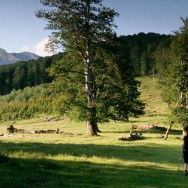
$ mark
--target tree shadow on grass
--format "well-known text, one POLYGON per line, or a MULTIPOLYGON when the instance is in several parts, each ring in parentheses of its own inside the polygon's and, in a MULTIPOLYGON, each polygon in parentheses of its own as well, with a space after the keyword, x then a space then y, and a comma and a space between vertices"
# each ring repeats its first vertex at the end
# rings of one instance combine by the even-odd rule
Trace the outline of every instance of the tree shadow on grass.
POLYGON ((45 159, 36 159, 32 158, 28 159, 20 159, 12 158, 7 161, 0 164, 0 170, 1 174, 0 179, 1 184, 0 187, 13 188, 37 188, 39 187, 44 188, 77 187, 87 188, 102 187, 112 187, 110 188, 120 187, 124 188, 125 187, 160 187, 158 188, 165 187, 186 187, 185 177, 182 174, 178 176, 175 172, 172 172, 168 170, 165 170, 157 166, 147 166, 141 165, 137 166, 131 165, 124 166, 111 164, 101 164, 89 162, 69 161, 61 161, 45 159))
MULTIPOLYGON (((18 153, 16 152, 31 154, 36 154, 43 157, 48 156, 65 155, 69 155, 77 157, 83 157, 81 156, 89 157, 93 157, 93 156, 101 158, 126 160, 133 161, 139 161, 146 162, 159 163, 159 158, 162 163, 167 163, 170 161, 176 160, 176 157, 178 157, 180 148, 175 146, 167 147, 164 145, 159 144, 147 143, 147 145, 141 145, 141 140, 134 141, 134 145, 128 141, 126 142, 129 144, 120 146, 114 145, 107 145, 85 144, 70 144, 66 143, 58 144, 45 143, 33 142, 11 143, 13 142, 0 142, 0 147, 1 153, 18 153), (169 155, 172 157, 169 159, 169 155), (135 144, 138 143, 138 147, 137 144, 135 144)), ((123 143, 125 141, 119 141, 123 143)))
POLYGON ((59 144, 37 143, 29 143, 25 142, 21 143, 6 143, 0 142, 0 148, 2 153, 0 156, 0 187, 12 188, 39 187, 45 187, 43 188, 54 187, 56 188, 61 187, 108 187, 175 187, 186 187, 185 177, 180 173, 177 175, 176 171, 172 171, 162 168, 161 164, 169 164, 178 163, 177 147, 173 147, 167 148, 160 145, 136 146, 95 145, 93 144, 59 144), (66 160, 53 160, 53 156, 57 155, 68 155, 76 157, 83 157, 91 158, 90 162, 86 161, 66 160), (29 153, 31 158, 9 158, 8 156, 15 152, 29 153), (110 159, 118 159, 122 160, 124 165, 120 164, 106 164, 105 160, 110 159), (92 157, 98 157, 105 162, 99 162, 100 163, 92 162, 92 157), (42 157, 36 159, 31 156, 35 153, 42 157), (134 163, 126 165, 126 161, 131 161, 134 163), (44 158, 49 155, 52 159, 44 158))

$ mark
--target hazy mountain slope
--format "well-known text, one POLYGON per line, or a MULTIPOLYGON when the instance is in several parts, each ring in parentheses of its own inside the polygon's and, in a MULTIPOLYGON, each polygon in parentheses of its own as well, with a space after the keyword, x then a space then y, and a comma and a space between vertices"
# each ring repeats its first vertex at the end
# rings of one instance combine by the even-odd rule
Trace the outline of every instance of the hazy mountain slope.
POLYGON ((12 55, 13 55, 17 58, 23 61, 34 60, 39 58, 40 56, 37 55, 33 53, 29 52, 24 52, 20 53, 12 53, 12 55))
POLYGON ((19 61, 19 59, 13 55, 7 52, 3 49, 0 48, 0 65, 14 63, 18 61, 19 61))
POLYGON ((9 53, 4 50, 5 49, 0 48, 0 65, 9 64, 15 63, 19 61, 25 61, 38 59, 40 56, 37 55, 30 52, 14 53, 9 53))

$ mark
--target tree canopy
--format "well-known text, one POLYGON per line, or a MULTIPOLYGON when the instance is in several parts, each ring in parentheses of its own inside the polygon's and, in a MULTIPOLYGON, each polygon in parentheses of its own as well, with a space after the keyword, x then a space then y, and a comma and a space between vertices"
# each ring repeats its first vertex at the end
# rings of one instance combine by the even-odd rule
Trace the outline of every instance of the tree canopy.
POLYGON ((163 90, 164 88, 164 99, 171 105, 172 109, 172 114, 175 119, 179 122, 183 124, 183 125, 188 123, 188 105, 187 101, 188 95, 188 18, 184 19, 182 17, 183 26, 178 30, 180 31, 176 31, 172 41, 171 50, 170 55, 171 53, 171 60, 165 75, 165 77, 162 83, 163 84, 164 84, 163 90))

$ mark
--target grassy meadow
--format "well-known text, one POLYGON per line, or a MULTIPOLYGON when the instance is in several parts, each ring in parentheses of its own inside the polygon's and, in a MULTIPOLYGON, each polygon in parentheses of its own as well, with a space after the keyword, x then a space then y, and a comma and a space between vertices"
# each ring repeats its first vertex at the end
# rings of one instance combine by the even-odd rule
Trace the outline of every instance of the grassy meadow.
POLYGON ((4 136, 0 136, 0 187, 13 188, 39 188, 62 188, 66 187, 75 188, 73 187, 88 188, 92 187, 101 188, 105 187, 114 188, 130 188, 139 187, 148 188, 177 187, 187 187, 188 182, 188 178, 184 176, 183 169, 183 162, 180 158, 181 154, 181 125, 174 125, 167 140, 164 140, 165 131, 155 130, 146 130, 142 131, 143 139, 132 141, 122 141, 117 138, 128 137, 132 125, 145 125, 151 123, 163 127, 168 127, 169 122, 167 105, 161 100, 159 88, 156 81, 150 78, 144 78, 140 89, 142 93, 141 99, 146 103, 146 114, 138 118, 131 118, 129 122, 122 123, 120 122, 112 122, 105 124, 98 124, 101 131, 100 136, 94 137, 90 137, 86 135, 86 127, 85 123, 79 123, 71 122, 66 119, 59 121, 52 120, 50 121, 45 121, 46 117, 42 116, 38 118, 13 122, 2 122, 0 125, 0 131, 6 134, 6 129, 11 123, 17 128, 30 130, 53 129, 59 128, 62 133, 58 134, 28 134, 14 133, 8 137, 4 136))

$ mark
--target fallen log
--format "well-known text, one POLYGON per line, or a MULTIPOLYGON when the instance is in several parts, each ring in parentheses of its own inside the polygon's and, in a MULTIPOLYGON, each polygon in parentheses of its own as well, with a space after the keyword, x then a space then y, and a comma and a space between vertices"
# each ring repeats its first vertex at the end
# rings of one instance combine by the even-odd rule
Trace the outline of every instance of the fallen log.
POLYGON ((153 124, 150 124, 146 125, 132 125, 132 130, 136 129, 143 130, 155 129, 158 130, 166 130, 166 128, 164 127, 160 127, 153 124))
POLYGON ((53 133, 58 134, 59 133, 59 129, 55 130, 35 130, 34 133, 53 133))
POLYGON ((7 132, 10 134, 11 133, 33 133, 31 134, 38 133, 53 133, 54 134, 63 133, 63 131, 60 132, 58 127, 56 130, 33 130, 19 129, 16 128, 12 125, 11 125, 7 128, 7 132))

